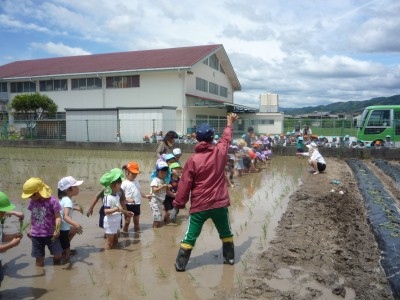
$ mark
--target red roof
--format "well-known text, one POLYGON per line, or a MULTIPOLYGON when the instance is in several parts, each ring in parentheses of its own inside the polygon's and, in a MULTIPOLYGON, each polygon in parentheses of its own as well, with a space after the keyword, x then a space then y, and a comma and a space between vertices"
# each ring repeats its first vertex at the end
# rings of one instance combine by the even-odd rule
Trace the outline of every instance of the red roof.
POLYGON ((151 50, 147 50, 89 55, 63 57, 18 61, 0 66, 0 78, 37 77, 38 76, 89 73, 97 73, 113 71, 124 71, 154 69, 166 69, 190 67, 201 61, 207 56, 222 47, 222 45, 205 45, 199 46, 151 50))

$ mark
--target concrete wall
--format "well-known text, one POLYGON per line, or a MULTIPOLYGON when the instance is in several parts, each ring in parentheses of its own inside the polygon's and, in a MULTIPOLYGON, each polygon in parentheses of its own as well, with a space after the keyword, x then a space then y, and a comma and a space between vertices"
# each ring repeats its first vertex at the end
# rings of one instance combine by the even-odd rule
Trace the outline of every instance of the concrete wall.
MULTIPOLYGON (((157 148, 158 144, 154 143, 121 143, 115 142, 111 143, 103 142, 76 142, 54 141, 37 140, 33 141, 27 140, 14 141, 6 140, 0 140, 0 147, 15 147, 38 148, 78 149, 108 150, 131 151, 138 151, 155 152, 157 148)), ((400 148, 362 149, 340 148, 320 148, 319 150, 324 157, 334 157, 346 159, 351 158, 367 159, 376 158, 400 160, 400 148)), ((296 147, 274 147, 272 150, 274 156, 295 156, 296 151, 296 147)), ((193 153, 195 145, 187 144, 176 144, 176 147, 181 148, 183 153, 193 153)))

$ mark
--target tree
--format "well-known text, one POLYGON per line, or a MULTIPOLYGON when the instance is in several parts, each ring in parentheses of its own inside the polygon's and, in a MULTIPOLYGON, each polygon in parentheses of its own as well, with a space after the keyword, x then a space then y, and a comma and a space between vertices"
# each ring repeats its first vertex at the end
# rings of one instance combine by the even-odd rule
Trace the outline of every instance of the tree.
POLYGON ((31 94, 22 94, 15 96, 11 104, 10 103, 10 108, 20 115, 25 122, 32 135, 32 130, 36 125, 36 121, 44 119, 50 118, 56 115, 58 107, 52 99, 46 95, 43 95, 39 93, 35 93, 31 94))

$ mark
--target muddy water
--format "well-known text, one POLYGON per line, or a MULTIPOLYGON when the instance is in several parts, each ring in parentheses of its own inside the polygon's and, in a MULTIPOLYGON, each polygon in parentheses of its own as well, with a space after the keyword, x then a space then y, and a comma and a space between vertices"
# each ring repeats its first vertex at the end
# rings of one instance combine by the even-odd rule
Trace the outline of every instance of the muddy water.
MULTIPOLYGON (((187 211, 183 210, 179 214, 177 224, 168 225, 158 229, 151 229, 152 219, 149 207, 146 202, 142 202, 141 229, 140 233, 134 233, 130 227, 129 236, 119 238, 119 249, 103 251, 103 230, 98 227, 98 211, 100 204, 95 208, 95 213, 90 218, 75 212, 73 218, 84 227, 83 235, 74 237, 70 245, 78 251, 70 263, 59 266, 53 266, 51 256, 46 252, 45 268, 35 268, 34 260, 30 255, 31 241, 25 236, 19 246, 3 254, 3 263, 6 275, 0 291, 0 299, 81 299, 87 297, 91 299, 95 297, 114 299, 160 298, 169 299, 210 299, 216 296, 223 297, 225 291, 243 287, 244 283, 242 276, 249 267, 247 260, 267 247, 274 234, 275 227, 286 207, 289 195, 297 188, 304 164, 295 158, 281 157, 274 157, 261 173, 245 175, 241 179, 234 178, 236 186, 230 189, 231 202, 230 213, 231 223, 234 234, 236 258, 234 266, 222 265, 221 243, 212 222, 206 222, 192 254, 186 272, 177 273, 173 267, 180 240, 185 232, 187 223, 187 211)), ((137 161, 142 168, 138 178, 144 190, 149 186, 149 176, 155 161, 152 153, 81 150, 65 150, 0 148, 0 161, 2 168, 2 175, 0 189, 8 194, 16 205, 18 210, 24 211, 28 220, 27 202, 20 199, 22 185, 28 177, 39 176, 52 187, 55 195, 58 180, 63 176, 71 175, 84 181, 79 195, 75 197, 75 201, 87 209, 95 194, 101 187, 98 182, 102 174, 111 168, 118 167, 131 160, 137 161)), ((13 218, 7 218, 5 225, 5 232, 15 232, 18 222, 13 218)))

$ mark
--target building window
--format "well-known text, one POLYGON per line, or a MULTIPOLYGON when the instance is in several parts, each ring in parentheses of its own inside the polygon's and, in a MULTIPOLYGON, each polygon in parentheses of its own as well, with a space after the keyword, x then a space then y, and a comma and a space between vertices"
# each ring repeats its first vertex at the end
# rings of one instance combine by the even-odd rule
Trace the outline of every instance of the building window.
POLYGON ((206 115, 196 115, 196 119, 195 124, 196 126, 200 125, 204 123, 208 123, 208 116, 206 115))
POLYGON ((209 61, 209 66, 217 70, 219 70, 219 61, 216 55, 217 54, 212 54, 214 55, 210 56, 209 61))
POLYGON ((96 77, 92 78, 71 79, 71 89, 74 90, 82 90, 97 89, 101 89, 102 87, 102 81, 100 78, 96 77))
POLYGON ((252 120, 250 121, 250 125, 274 125, 274 120, 272 119, 262 119, 260 120, 252 120))
POLYGON ((197 77, 196 78, 196 89, 201 91, 208 92, 208 81, 205 80, 201 78, 197 77))
POLYGON ((36 83, 31 81, 28 81, 24 82, 12 82, 11 85, 11 93, 27 93, 36 92, 36 83))
POLYGON ((219 117, 217 116, 209 116, 208 124, 213 128, 214 128, 214 130, 219 127, 219 117))
POLYGON ((220 86, 219 87, 219 92, 220 96, 225 97, 227 98, 228 96, 228 89, 226 87, 220 86))
POLYGON ((224 74, 225 74, 225 72, 221 64, 220 65, 220 72, 224 74))
POLYGON ((140 87, 140 76, 138 75, 133 75, 131 76, 121 76, 107 77, 106 80, 106 88, 129 88, 140 87))
POLYGON ((209 83, 209 92, 212 94, 218 95, 219 93, 219 86, 217 84, 210 82, 209 83))
POLYGON ((203 63, 204 64, 208 66, 208 58, 204 60, 203 63))
POLYGON ((4 93, 8 92, 7 87, 7 83, 5 82, 1 82, 0 85, 0 92, 4 93))
POLYGON ((67 81, 66 79, 63 79, 59 80, 52 80, 40 81, 40 91, 63 91, 68 90, 67 81))
POLYGON ((274 125, 274 120, 272 119, 273 120, 269 119, 265 119, 267 120, 260 120, 260 124, 265 125, 274 125))

